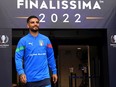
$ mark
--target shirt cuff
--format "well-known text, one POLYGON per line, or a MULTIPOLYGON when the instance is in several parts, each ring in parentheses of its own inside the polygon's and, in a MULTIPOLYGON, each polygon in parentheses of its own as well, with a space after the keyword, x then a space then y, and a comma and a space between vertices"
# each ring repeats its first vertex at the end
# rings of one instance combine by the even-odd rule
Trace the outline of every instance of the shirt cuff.
POLYGON ((22 70, 18 72, 19 75, 24 74, 24 71, 22 70))

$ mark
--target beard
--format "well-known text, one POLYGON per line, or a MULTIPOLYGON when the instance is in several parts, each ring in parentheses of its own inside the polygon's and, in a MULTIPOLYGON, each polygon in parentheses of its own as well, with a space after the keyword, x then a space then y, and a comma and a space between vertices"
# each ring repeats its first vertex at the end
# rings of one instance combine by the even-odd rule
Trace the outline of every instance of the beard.
POLYGON ((31 31, 35 33, 39 31, 39 27, 35 26, 36 27, 30 28, 30 32, 31 31))

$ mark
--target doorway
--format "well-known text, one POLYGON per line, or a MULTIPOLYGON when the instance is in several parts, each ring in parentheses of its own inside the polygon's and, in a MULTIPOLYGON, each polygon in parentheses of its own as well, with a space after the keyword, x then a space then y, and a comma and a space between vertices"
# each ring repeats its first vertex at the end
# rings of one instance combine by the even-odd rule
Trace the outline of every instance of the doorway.
POLYGON ((100 60, 97 56, 98 54, 97 49, 98 48, 94 46, 82 45, 84 46, 78 45, 61 45, 58 47, 58 51, 59 55, 58 57, 59 71, 59 87, 100 87, 100 60), (73 77, 71 77, 72 79, 72 83, 70 82, 70 77, 69 77, 72 73, 73 75, 73 77), (94 55, 90 55, 90 53, 92 54, 94 55), (92 58, 93 57, 95 58, 92 58))
POLYGON ((89 72, 90 66, 90 62, 89 64, 90 59, 88 57, 88 46, 71 45, 65 46, 67 45, 62 45, 58 47, 59 57, 59 73, 61 78, 59 78, 60 82, 59 80, 60 87, 70 87, 70 84, 71 86, 72 87, 80 87, 85 85, 89 85, 86 87, 90 87, 89 81, 88 77, 87 79, 84 78, 85 74, 86 76, 91 73, 89 72), (70 83, 69 85, 69 77, 71 73, 73 74, 77 74, 75 75, 77 76, 72 78, 77 79, 76 82, 76 86, 74 85, 74 81, 71 85, 70 83))

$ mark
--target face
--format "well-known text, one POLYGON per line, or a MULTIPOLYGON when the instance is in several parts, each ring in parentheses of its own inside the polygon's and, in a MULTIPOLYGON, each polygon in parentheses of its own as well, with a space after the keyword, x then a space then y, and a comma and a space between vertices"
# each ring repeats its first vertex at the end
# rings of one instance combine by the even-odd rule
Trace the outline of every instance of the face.
POLYGON ((37 32, 39 29, 39 20, 37 18, 33 18, 31 19, 30 19, 27 25, 28 28, 33 32, 37 32))

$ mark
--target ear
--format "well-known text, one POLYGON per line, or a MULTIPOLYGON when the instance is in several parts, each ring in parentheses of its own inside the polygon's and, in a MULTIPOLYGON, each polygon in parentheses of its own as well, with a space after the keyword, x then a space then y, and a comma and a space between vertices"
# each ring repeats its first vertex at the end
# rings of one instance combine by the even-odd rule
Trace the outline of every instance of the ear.
POLYGON ((27 28, 29 28, 29 25, 27 23, 27 28))

